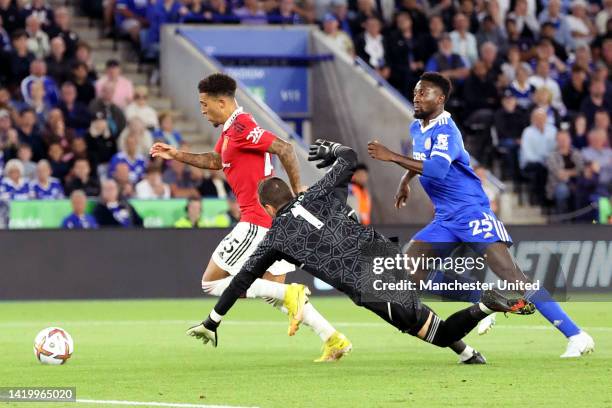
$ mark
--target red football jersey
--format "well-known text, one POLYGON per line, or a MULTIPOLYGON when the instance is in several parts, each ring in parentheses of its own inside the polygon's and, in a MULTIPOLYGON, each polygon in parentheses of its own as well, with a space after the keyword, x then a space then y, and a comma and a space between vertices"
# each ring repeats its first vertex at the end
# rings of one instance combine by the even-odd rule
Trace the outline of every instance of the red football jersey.
POLYGON ((259 203, 257 193, 259 181, 273 174, 273 169, 270 154, 267 150, 276 138, 274 134, 259 127, 251 115, 243 112, 240 107, 232 115, 225 124, 221 136, 215 145, 215 151, 221 155, 223 169, 228 182, 234 193, 241 212, 241 221, 252 223, 266 228, 270 228, 272 221, 271 217, 266 213, 259 203))

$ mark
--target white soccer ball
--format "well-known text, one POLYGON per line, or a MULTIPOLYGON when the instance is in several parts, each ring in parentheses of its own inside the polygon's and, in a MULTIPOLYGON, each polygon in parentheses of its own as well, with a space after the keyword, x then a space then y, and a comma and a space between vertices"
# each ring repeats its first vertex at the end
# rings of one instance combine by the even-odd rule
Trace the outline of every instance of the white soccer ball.
POLYGON ((34 353, 36 357, 42 364, 57 365, 64 364, 71 356, 74 350, 74 344, 70 335, 63 329, 56 327, 49 327, 39 332, 34 341, 34 353))

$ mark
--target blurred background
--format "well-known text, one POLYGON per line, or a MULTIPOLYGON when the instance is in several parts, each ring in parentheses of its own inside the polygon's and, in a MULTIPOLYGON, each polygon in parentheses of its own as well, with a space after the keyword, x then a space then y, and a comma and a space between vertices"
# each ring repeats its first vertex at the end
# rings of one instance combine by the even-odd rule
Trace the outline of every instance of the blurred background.
MULTIPOLYGON (((350 202, 364 223, 387 226, 404 240, 432 218, 432 207, 416 179, 412 182, 413 196, 408 206, 398 212, 391 205, 402 170, 367 158, 366 141, 376 138, 395 150, 411 155, 412 90, 422 71, 440 71, 453 81, 454 91, 447 106, 463 133, 464 141, 493 208, 506 225, 542 225, 517 229, 519 238, 541 241, 575 240, 579 248, 547 248, 548 253, 588 253, 585 268, 591 258, 604 260, 592 279, 594 286, 610 287, 610 231, 591 225, 612 223, 612 81, 612 0, 214 0, 0 0, 0 222, 3 265, 17 279, 24 269, 43 278, 49 262, 60 269, 86 264, 103 274, 111 268, 145 271, 177 267, 159 260, 174 256, 195 280, 219 239, 240 219, 239 210, 222 172, 201 170, 178 163, 152 160, 147 153, 154 140, 196 152, 211 150, 219 134, 199 113, 197 82, 210 73, 223 70, 239 80, 238 103, 254 115, 259 124, 293 143, 299 156, 304 183, 311 183, 322 175, 305 161, 307 143, 322 136, 354 147, 363 161, 353 179, 350 202), (57 229, 96 229, 105 231, 69 233, 57 229)), ((572 257, 564 267, 571 276, 582 264, 572 257)), ((587 274, 575 281, 586 286, 587 274)), ((117 280, 126 275, 115 270, 117 280)))

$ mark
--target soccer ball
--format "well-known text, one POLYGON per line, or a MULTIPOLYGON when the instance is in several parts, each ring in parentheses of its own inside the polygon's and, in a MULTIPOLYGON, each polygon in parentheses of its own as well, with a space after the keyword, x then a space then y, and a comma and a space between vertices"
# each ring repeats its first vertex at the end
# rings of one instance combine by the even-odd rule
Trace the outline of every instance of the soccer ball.
POLYGON ((42 364, 55 365, 60 365, 65 363, 71 356, 74 350, 74 345, 71 336, 63 329, 56 327, 49 327, 39 332, 34 341, 34 353, 36 357, 42 364))

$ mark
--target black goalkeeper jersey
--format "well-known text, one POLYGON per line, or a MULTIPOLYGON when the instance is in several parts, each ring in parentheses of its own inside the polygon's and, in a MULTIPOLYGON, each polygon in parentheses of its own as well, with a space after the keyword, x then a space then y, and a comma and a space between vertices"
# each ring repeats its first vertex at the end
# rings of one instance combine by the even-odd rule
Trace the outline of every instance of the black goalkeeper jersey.
MULTIPOLYGON (((336 153, 337 159, 325 176, 303 193, 278 210, 271 227, 262 241, 224 292, 214 308, 217 314, 224 315, 257 278, 261 278, 268 268, 277 260, 285 259, 346 294, 358 305, 370 302, 391 302, 406 307, 417 307, 418 300, 412 291, 377 292, 374 288, 374 281, 381 278, 372 271, 373 257, 394 257, 401 252, 397 246, 370 227, 361 225, 351 215, 352 210, 346 203, 349 183, 357 163, 357 155, 352 149, 342 146, 336 153)), ((386 277, 385 281, 401 279, 403 271, 395 271, 395 277, 386 277)))

